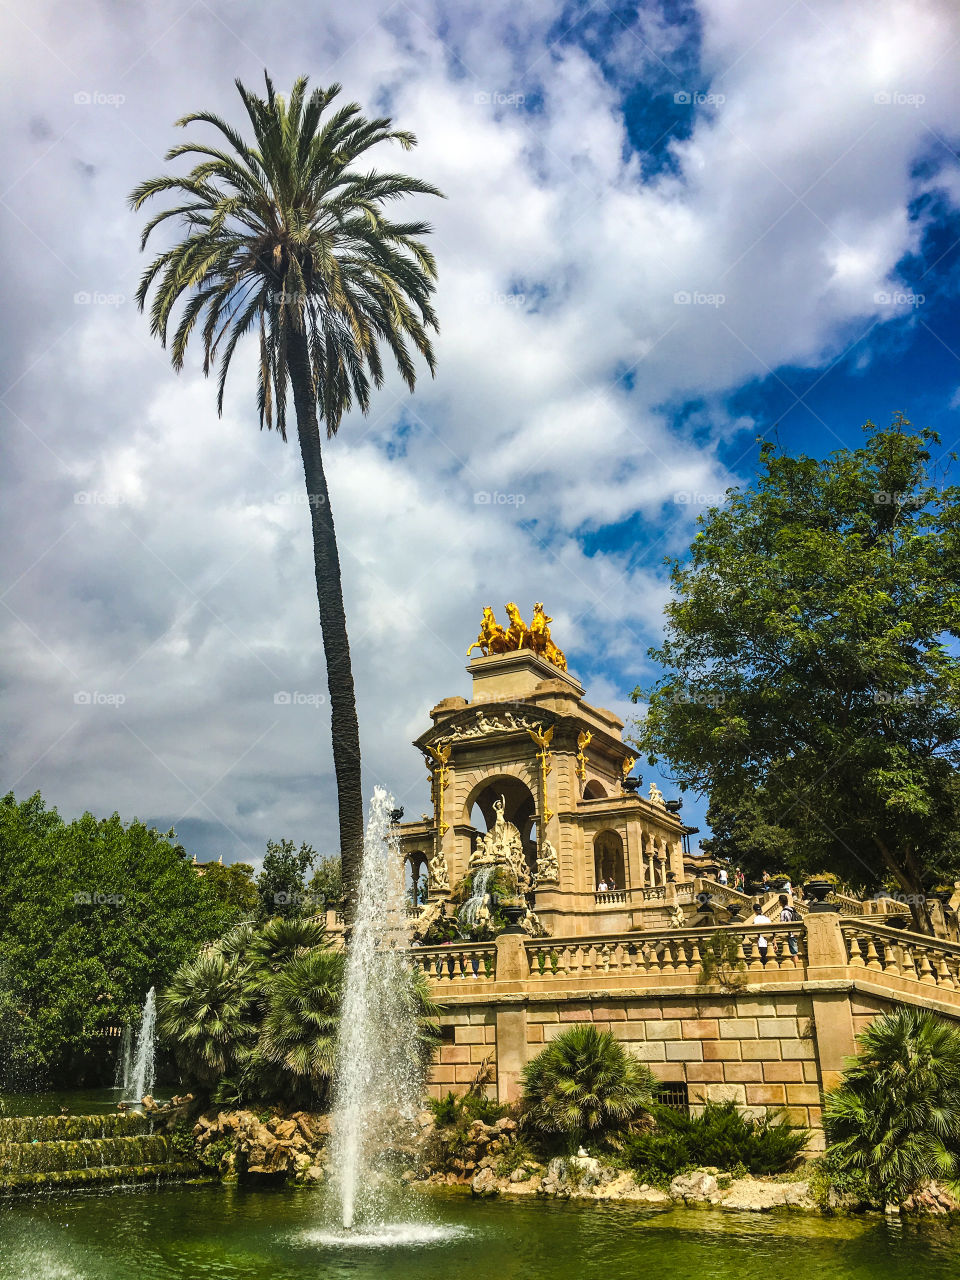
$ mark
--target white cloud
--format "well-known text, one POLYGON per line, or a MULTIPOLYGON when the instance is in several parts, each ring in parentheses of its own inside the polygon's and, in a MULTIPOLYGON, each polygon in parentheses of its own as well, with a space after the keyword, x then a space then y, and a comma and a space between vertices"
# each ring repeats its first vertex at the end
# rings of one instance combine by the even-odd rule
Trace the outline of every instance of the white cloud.
MULTIPOLYGON (((408 744, 437 698, 466 690, 465 654, 483 604, 544 599, 574 668, 595 677, 596 699, 625 713, 667 594, 661 556, 682 550, 701 505, 732 482, 716 455, 737 427, 721 404, 726 392, 783 365, 828 362, 891 307, 876 300, 923 229, 907 217, 913 161, 956 121, 959 93, 947 51, 960 33, 955 7, 930 0, 790 4, 785 0, 702 0, 701 82, 693 84, 678 29, 647 6, 635 31, 612 29, 609 56, 617 82, 576 45, 556 41, 560 3, 380 6, 359 4, 242 12, 207 4, 186 11, 89 9, 81 27, 69 5, 41 9, 4 51, 5 76, 23 110, 19 129, 5 135, 12 314, 7 351, 9 465, 3 518, 7 565, 4 674, 11 731, 4 760, 7 785, 42 788, 68 812, 85 806, 207 824, 183 827, 202 847, 250 857, 269 833, 333 845, 332 779, 325 708, 273 702, 276 691, 323 694, 325 680, 296 447, 257 432, 248 364, 238 363, 223 422, 195 366, 176 380, 131 303, 74 303, 76 293, 133 296, 138 271, 137 222, 122 206, 130 187, 160 167, 176 115, 202 105, 238 117, 232 76, 255 83, 265 60, 281 86, 303 67, 322 83, 336 76, 370 109, 385 105, 421 138, 414 155, 373 158, 415 169, 447 192, 446 202, 424 201, 440 263, 440 373, 410 400, 392 379, 367 422, 350 420, 327 452, 359 693, 368 783, 387 781, 415 814, 426 804, 421 763, 408 744), (655 172, 629 149, 620 94, 633 76, 669 90, 707 89, 724 100, 696 111, 692 135, 672 144, 672 166, 655 172), (586 554, 575 535, 642 512, 650 524, 647 549, 586 554), (677 430, 663 405, 701 398, 696 424, 677 430), (122 706, 74 703, 75 691, 123 693, 122 706), (74 104, 75 93, 96 90, 126 99, 121 105, 74 104), (115 498, 77 506, 77 490, 115 498), (484 491, 513 500, 475 502, 484 491)), ((953 163, 932 184, 955 200, 960 183, 953 163)))

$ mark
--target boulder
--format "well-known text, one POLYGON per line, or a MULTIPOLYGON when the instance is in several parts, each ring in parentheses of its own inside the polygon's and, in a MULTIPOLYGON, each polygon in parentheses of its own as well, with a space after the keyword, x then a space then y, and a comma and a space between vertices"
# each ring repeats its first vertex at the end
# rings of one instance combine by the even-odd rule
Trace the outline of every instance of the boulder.
POLYGON ((704 1170, 698 1170, 691 1173, 675 1176, 670 1185, 670 1198, 687 1204, 706 1203, 719 1192, 717 1178, 704 1170))
POLYGON ((816 1206, 806 1181, 783 1183, 743 1177, 733 1183, 720 1202, 722 1209, 731 1211, 766 1212, 773 1209, 790 1208, 798 1210, 813 1210, 816 1206))
POLYGON ((499 1194, 499 1189, 496 1178, 492 1169, 488 1167, 478 1171, 471 1183, 471 1190, 474 1195, 481 1197, 489 1197, 499 1194))

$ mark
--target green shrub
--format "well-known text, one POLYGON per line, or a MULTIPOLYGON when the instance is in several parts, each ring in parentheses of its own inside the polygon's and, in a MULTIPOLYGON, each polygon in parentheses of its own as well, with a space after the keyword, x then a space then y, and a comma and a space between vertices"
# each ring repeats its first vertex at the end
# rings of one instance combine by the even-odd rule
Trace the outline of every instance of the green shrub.
POLYGON ((438 1126, 445 1127, 458 1125, 465 1120, 471 1123, 477 1119, 486 1124, 493 1124, 508 1114, 510 1108, 489 1099, 481 1093, 469 1092, 459 1096, 450 1091, 440 1099, 429 1099, 427 1106, 434 1116, 438 1126))
POLYGON ((829 1142, 828 1157, 835 1170, 863 1176, 875 1201, 900 1201, 932 1178, 954 1184, 960 1181, 960 1028, 927 1010, 902 1007, 875 1020, 858 1038, 861 1054, 847 1069, 840 1087, 825 1094, 824 1125, 829 1142))
POLYGON ((523 1069, 523 1122, 535 1130, 548 1134, 564 1135, 572 1148, 591 1138, 615 1137, 626 1131, 633 1121, 651 1107, 657 1083, 648 1067, 629 1054, 609 1032, 601 1031, 591 1024, 581 1024, 564 1031, 523 1069))
POLYGON ((784 1122, 781 1112, 771 1112, 764 1119, 756 1120, 741 1114, 735 1103, 707 1103, 701 1115, 692 1116, 658 1104, 653 1108, 656 1127, 630 1135, 624 1142, 624 1157, 634 1170, 651 1181, 702 1166, 711 1166, 733 1173, 767 1175, 781 1172, 790 1166, 806 1146, 809 1136, 806 1130, 795 1129, 784 1122))

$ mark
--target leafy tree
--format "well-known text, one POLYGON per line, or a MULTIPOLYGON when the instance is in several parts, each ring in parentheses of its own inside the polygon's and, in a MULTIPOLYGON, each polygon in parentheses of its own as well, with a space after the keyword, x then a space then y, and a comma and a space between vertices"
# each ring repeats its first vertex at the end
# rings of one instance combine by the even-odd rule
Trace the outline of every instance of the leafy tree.
POLYGON ((216 896, 226 909, 232 911, 238 919, 244 919, 254 914, 258 908, 259 897, 254 879, 254 867, 245 863, 234 863, 225 865, 221 863, 210 863, 204 869, 204 880, 209 891, 216 896))
POLYGON ((623 1130, 652 1104, 657 1082, 648 1067, 629 1054, 611 1033, 599 1030, 592 1024, 577 1024, 561 1034, 523 1068, 523 1090, 524 1122, 543 1132, 565 1135, 574 1149, 584 1140, 605 1137, 623 1130))
POLYGON ((370 169, 366 152, 381 142, 397 142, 406 150, 416 145, 412 133, 393 129, 388 118, 366 119, 356 103, 333 108, 340 85, 307 93, 307 79, 296 80, 288 102, 265 75, 266 97, 260 98, 236 81, 253 137, 248 142, 233 125, 206 110, 185 116, 178 125, 206 124, 218 132, 220 146, 188 141, 171 149, 166 158, 199 157, 187 177, 163 176, 141 183, 129 198, 136 211, 156 196, 172 196, 170 204, 145 224, 141 248, 157 227, 172 218, 185 236, 156 256, 143 276, 136 296, 142 310, 152 289, 151 330, 166 347, 171 321, 179 314, 170 349, 174 369, 182 368, 189 339, 201 319, 205 375, 219 362, 217 406, 221 412, 225 383, 239 340, 253 329, 259 336, 258 399, 260 423, 286 437, 288 388, 292 393, 311 518, 316 582, 331 704, 333 751, 338 791, 341 850, 349 900, 358 879, 364 829, 359 737, 352 670, 343 603, 339 555, 322 457, 319 421, 330 438, 354 404, 367 413, 372 389, 385 380, 380 344, 387 348, 411 393, 417 381, 411 343, 433 373, 434 357, 429 334, 439 326, 431 303, 437 269, 422 239, 431 228, 423 221, 393 221, 384 214, 386 204, 413 195, 441 195, 435 188, 416 178, 370 169))
POLYGON ((301 914, 307 901, 306 876, 313 866, 317 855, 313 847, 303 842, 298 850, 293 841, 284 839, 280 841, 268 841, 261 871, 257 878, 256 885, 259 901, 259 914, 263 920, 277 915, 286 916, 301 914))
POLYGON ((323 906, 330 907, 337 906, 343 901, 343 888, 342 865, 340 857, 333 856, 321 858, 309 883, 309 893, 319 908, 323 906))
POLYGON ((960 632, 960 592, 957 587, 960 492, 933 484, 929 469, 934 432, 912 430, 900 414, 889 430, 866 424, 863 448, 835 452, 825 460, 787 456, 771 443, 762 443, 759 474, 749 488, 728 491, 726 504, 704 514, 687 563, 674 562, 664 643, 650 653, 666 672, 651 689, 633 691, 650 705, 637 727, 637 745, 653 759, 666 758, 683 784, 710 794, 719 833, 715 849, 742 861, 781 854, 798 874, 828 867, 849 883, 871 890, 889 879, 908 897, 917 927, 930 928, 923 891, 960 868, 960 660, 955 642, 960 632))
POLYGON ((139 1019, 147 989, 164 985, 180 963, 206 941, 219 935, 232 916, 190 864, 172 831, 164 834, 136 820, 125 824, 117 814, 101 821, 89 813, 67 824, 54 809, 47 810, 39 793, 19 804, 11 792, 0 801, 0 983, 4 1010, 16 1010, 16 1019, 0 1017, 0 1032, 12 1027, 0 1049, 0 1063, 15 1063, 21 1076, 31 1072, 34 1082, 84 1079, 104 1069, 102 1031, 139 1019))
POLYGON ((902 1007, 875 1020, 858 1038, 860 1053, 847 1070, 839 1087, 825 1094, 823 1120, 829 1143, 827 1160, 840 1171, 863 1174, 878 1200, 899 1202, 931 1179, 960 1184, 960 1027, 925 1009, 902 1007))

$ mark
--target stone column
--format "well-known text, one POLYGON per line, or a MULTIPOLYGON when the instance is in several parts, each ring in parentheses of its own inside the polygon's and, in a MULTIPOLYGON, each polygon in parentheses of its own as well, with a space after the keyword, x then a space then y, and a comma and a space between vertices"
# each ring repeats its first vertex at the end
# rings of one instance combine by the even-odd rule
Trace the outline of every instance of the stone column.
POLYGON ((835 983, 842 989, 811 991, 820 1075, 821 1089, 832 1089, 839 1083, 846 1060, 856 1054, 856 1048, 847 957, 838 912, 807 913, 805 924, 807 947, 807 981, 812 984, 835 983))
MULTIPOLYGON (((527 1060, 527 1010, 525 1004, 503 1004, 496 1007, 497 1080, 498 1102, 512 1103, 518 1100, 520 1093, 520 1077, 527 1060)), ((527 957, 522 934, 501 934, 496 938, 496 984, 522 983, 529 975, 527 957)))

